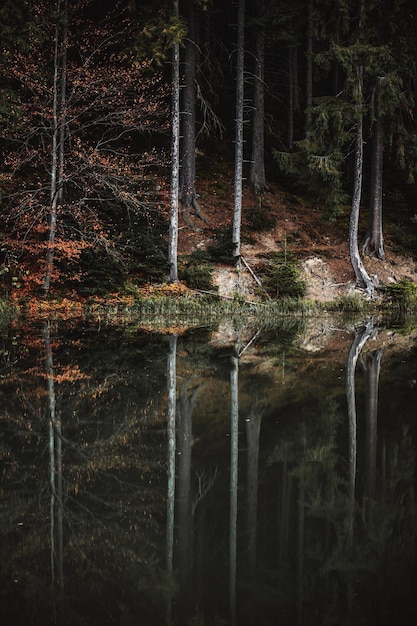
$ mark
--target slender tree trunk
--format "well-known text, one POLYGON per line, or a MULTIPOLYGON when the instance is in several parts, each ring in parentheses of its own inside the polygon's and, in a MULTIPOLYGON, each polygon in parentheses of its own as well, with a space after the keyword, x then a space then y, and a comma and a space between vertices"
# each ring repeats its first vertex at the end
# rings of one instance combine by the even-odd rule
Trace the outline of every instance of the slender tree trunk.
POLYGON ((193 0, 188 0, 186 4, 187 6, 187 15, 188 31, 185 41, 184 79, 182 115, 182 142, 181 181, 181 190, 180 188, 182 210, 186 223, 190 223, 189 215, 196 200, 195 177, 196 173, 195 164, 195 145, 196 133, 195 126, 196 120, 195 113, 196 91, 196 51, 195 30, 195 10, 193 0))
MULTIPOLYGON (((179 224, 178 216, 179 194, 179 153, 180 131, 180 81, 179 58, 179 44, 176 40, 174 44, 172 54, 172 129, 171 162, 170 214, 169 227, 168 261, 169 267, 169 278, 170 282, 178 282, 178 228, 179 224)), ((174 12, 174 16, 177 20, 179 16, 179 4, 178 0, 174 0, 173 4, 174 12)))
POLYGON ((45 296, 49 293, 54 263, 54 252, 57 224, 58 210, 63 198, 66 121, 66 72, 68 37, 68 7, 67 0, 57 0, 57 21, 63 20, 63 25, 57 23, 55 30, 54 65, 53 84, 52 138, 51 153, 52 157, 51 170, 51 186, 50 199, 48 247, 46 257, 46 268, 43 289, 45 296))
POLYGON ((306 135, 310 131, 312 123, 313 86, 313 0, 308 0, 307 15, 307 40, 306 63, 306 130, 306 135))
POLYGON ((245 21, 245 0, 239 0, 238 13, 237 59, 236 82, 236 118, 235 141, 235 162, 234 185, 234 210, 232 239, 233 249, 233 255, 238 263, 240 258, 241 229, 242 189, 243 165, 244 127, 244 49, 245 41, 244 37, 245 21))
POLYGON ((300 96, 298 70, 298 48, 296 43, 288 47, 288 118, 287 141, 289 150, 292 151, 294 146, 294 134, 295 116, 300 110, 300 96))
POLYGON ((349 246, 350 258, 355 274, 358 285, 366 290, 369 295, 372 295, 374 291, 374 284, 365 269, 359 254, 358 239, 358 230, 362 188, 363 164, 363 138, 362 87, 363 81, 362 72, 362 67, 358 67, 358 104, 359 112, 357 121, 356 138, 354 178, 354 186, 352 198, 352 205, 349 229, 349 246))
MULTIPOLYGON (((264 80, 265 58, 265 33, 262 27, 256 33, 255 66, 254 89, 254 106, 253 117, 252 140, 252 154, 250 174, 250 182, 255 193, 258 197, 265 190, 266 186, 264 155, 264 123, 265 125, 264 112, 265 87, 264 80)), ((263 3, 259 3, 258 15, 263 16, 263 3)))
POLYGON ((378 79, 378 83, 376 91, 377 107, 377 115, 374 124, 374 131, 372 143, 371 187, 369 222, 367 233, 363 247, 364 252, 383 260, 385 257, 383 241, 382 215, 383 199, 383 161, 384 139, 384 130, 383 121, 378 111, 379 107, 380 89, 379 84, 381 79, 378 79))

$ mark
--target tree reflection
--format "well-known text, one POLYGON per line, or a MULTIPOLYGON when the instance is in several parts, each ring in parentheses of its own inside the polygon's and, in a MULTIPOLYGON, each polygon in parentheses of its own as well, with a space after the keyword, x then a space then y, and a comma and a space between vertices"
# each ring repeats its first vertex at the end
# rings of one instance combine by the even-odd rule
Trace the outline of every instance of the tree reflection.
MULTIPOLYGON (((176 369, 177 347, 177 335, 172 335, 169 339, 169 351, 167 361, 167 387, 168 395, 167 418, 168 460, 168 482, 167 505, 166 557, 166 567, 169 581, 172 581, 173 575, 174 530, 175 522, 175 468, 176 464, 175 460, 176 450, 176 369)), ((171 621, 172 601, 171 594, 169 591, 167 599, 167 604, 166 623, 170 625, 171 621)))
POLYGON ((346 388, 348 411, 349 435, 349 473, 348 486, 349 500, 351 504, 351 514, 348 533, 349 539, 349 545, 352 546, 353 540, 353 514, 355 498, 356 469, 357 465, 357 421, 356 408, 355 385, 355 375, 357 362, 360 354, 365 344, 372 334, 373 330, 373 322, 369 321, 366 325, 357 330, 348 356, 346 374, 346 388))
POLYGON ((50 470, 50 531, 51 567, 52 587, 56 586, 62 595, 64 587, 63 546, 63 487, 62 464, 62 444, 61 421, 59 410, 57 410, 55 388, 53 358, 50 334, 50 322, 45 322, 43 329, 43 337, 45 348, 45 369, 48 393, 49 419, 49 448, 50 470))
POLYGON ((230 569, 229 584, 230 606, 230 622, 232 626, 236 623, 236 583, 237 563, 236 559, 237 549, 237 524, 238 502, 238 467, 239 457, 238 438, 239 416, 239 362, 238 357, 239 351, 235 347, 235 353, 231 359, 230 383, 231 401, 230 426, 230 526, 229 549, 229 565, 230 569))
POLYGON ((377 453, 378 396, 379 382, 382 354, 383 356, 383 349, 366 352, 361 360, 361 364, 365 374, 366 386, 366 438, 365 453, 366 457, 365 478, 365 490, 367 502, 367 517, 372 516, 372 502, 375 497, 376 481, 377 453))

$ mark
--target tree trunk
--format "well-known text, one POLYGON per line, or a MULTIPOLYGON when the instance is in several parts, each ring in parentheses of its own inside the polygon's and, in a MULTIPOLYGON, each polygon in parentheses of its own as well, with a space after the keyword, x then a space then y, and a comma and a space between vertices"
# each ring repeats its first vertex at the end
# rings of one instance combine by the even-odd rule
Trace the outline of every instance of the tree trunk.
POLYGON ((58 0, 57 11, 58 21, 62 20, 62 24, 57 24, 55 29, 54 58, 53 95, 52 129, 51 164, 51 182, 50 199, 48 247, 46 257, 46 268, 43 289, 45 296, 49 293, 54 263, 54 252, 58 210, 63 198, 64 170, 66 114, 66 72, 68 37, 68 9, 67 0, 58 0))
POLYGON ((182 129, 183 141, 181 167, 181 187, 180 191, 181 199, 182 215, 185 223, 192 228, 196 228, 190 214, 193 214, 207 223, 207 220, 201 211, 197 197, 195 182, 196 176, 196 111, 196 68, 197 64, 196 15, 194 0, 188 0, 187 7, 188 32, 185 41, 184 83, 183 96, 182 129))
MULTIPOLYGON (((370 209, 368 230, 363 247, 363 252, 383 260, 385 257, 383 241, 382 216, 383 196, 383 163, 384 131, 383 122, 378 111, 374 125, 374 131, 372 143, 372 159, 370 209)), ((379 85, 380 79, 378 79, 378 84, 376 96, 377 100, 377 108, 379 108, 379 85)))
POLYGON ((288 149, 292 152, 294 143, 294 127, 295 105, 296 79, 297 63, 296 65, 297 50, 296 46, 293 45, 288 48, 288 122, 287 135, 288 149))
MULTIPOLYGON (((262 27, 256 31, 255 67, 254 86, 254 102, 252 139, 252 154, 250 174, 250 182, 255 193, 258 197, 265 189, 266 185, 264 155, 264 101, 265 91, 264 78, 265 56, 265 33, 262 27)), ((263 3, 260 3, 258 11, 262 17, 263 3)))
MULTIPOLYGON (((180 83, 179 60, 179 43, 175 41, 172 54, 172 136, 171 159, 171 179, 170 202, 169 240, 168 253, 169 275, 170 282, 178 282, 178 215, 179 193, 179 157, 180 123, 179 115, 180 105, 180 83)), ((178 0, 174 0, 174 17, 178 20, 179 12, 179 4, 178 0)))
POLYGON ((362 105, 362 85, 363 81, 362 72, 362 66, 358 70, 358 106, 360 110, 357 121, 355 158, 354 175, 354 186, 352 200, 352 205, 349 229, 349 248, 351 264, 354 270, 357 282, 360 287, 365 289, 370 296, 374 291, 374 284, 365 269, 359 254, 358 241, 358 231, 360 208, 362 189, 363 163, 363 128, 362 105))
POLYGON ((308 0, 307 31, 307 40, 306 63, 306 126, 305 130, 307 135, 311 128, 312 122, 313 85, 313 0, 308 0))
POLYGON ((235 163, 234 186, 234 210, 232 239, 233 249, 233 255, 238 263, 240 256, 240 245, 242 194, 243 158, 244 132, 244 54, 245 3, 245 0, 239 0, 238 15, 237 57, 236 83, 236 118, 235 141, 235 163))

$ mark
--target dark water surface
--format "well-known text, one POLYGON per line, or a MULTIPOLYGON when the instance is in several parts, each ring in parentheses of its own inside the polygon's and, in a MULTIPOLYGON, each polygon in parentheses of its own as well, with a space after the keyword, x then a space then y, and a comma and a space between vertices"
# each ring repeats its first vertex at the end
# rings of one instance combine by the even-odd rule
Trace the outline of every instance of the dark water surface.
POLYGON ((281 328, 265 331, 232 328, 196 329, 180 334, 157 334, 132 328, 42 324, 30 328, 17 325, 1 332, 0 411, 0 617, 4 625, 207 625, 405 625, 417 623, 417 527, 416 498, 417 390, 417 338, 403 331, 375 328, 370 322, 343 330, 317 326, 308 332, 297 322, 284 322, 281 328))

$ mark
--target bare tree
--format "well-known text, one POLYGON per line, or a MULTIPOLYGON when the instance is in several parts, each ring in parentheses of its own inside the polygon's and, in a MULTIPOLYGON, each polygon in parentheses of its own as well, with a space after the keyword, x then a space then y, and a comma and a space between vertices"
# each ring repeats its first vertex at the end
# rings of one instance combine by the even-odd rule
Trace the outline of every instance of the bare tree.
POLYGON ((46 296, 49 291, 54 261, 54 248, 57 225, 57 216, 58 206, 62 203, 64 179, 64 152, 66 116, 66 77, 68 34, 68 7, 67 0, 58 0, 56 8, 56 19, 54 49, 53 96, 52 111, 51 178, 48 245, 46 259, 46 268, 43 289, 46 296))

